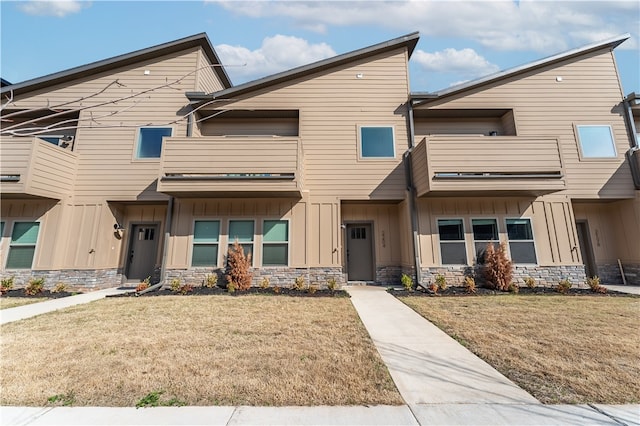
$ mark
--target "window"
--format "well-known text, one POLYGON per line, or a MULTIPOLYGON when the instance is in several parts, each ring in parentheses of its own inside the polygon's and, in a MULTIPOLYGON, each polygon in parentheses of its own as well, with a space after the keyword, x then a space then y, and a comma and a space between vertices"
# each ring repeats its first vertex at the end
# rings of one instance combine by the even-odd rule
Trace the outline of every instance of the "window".
POLYGON ((615 158, 617 155, 612 130, 609 125, 576 125, 580 147, 581 155, 584 158, 615 158))
POLYGON ((31 269, 34 257, 39 229, 39 223, 35 222, 18 222, 14 223, 6 266, 7 269, 31 269))
POLYGON ((361 158, 395 158, 394 131, 393 127, 388 126, 384 127, 360 127, 360 138, 361 158))
POLYGON ((142 159, 149 158, 159 158, 161 154, 162 144, 162 138, 166 136, 171 136, 172 132, 172 128, 162 128, 144 127, 139 129, 138 142, 136 156, 136 158, 142 159))
POLYGON ((519 263, 536 264, 537 260, 535 250, 534 241, 530 219, 506 219, 506 225, 512 262, 519 263))
POLYGON ((497 223, 496 219, 473 219, 472 224, 474 240, 474 245, 476 256, 476 263, 483 263, 484 259, 484 253, 488 244, 491 242, 497 243, 498 237, 497 223))
POLYGON ((460 219, 447 219, 445 220, 438 220, 438 226, 440 243, 441 259, 442 265, 462 265, 467 264, 466 248, 463 221, 460 219))
POLYGON ((280 220, 265 220, 263 228, 263 266, 288 266, 288 221, 280 220))
POLYGON ((194 231, 192 257, 191 266, 217 266, 218 262, 219 233, 220 227, 220 221, 206 221, 200 220, 194 222, 194 231))
POLYGON ((232 246, 236 240, 242 245, 245 255, 253 252, 254 230, 254 222, 251 220, 231 220, 229 223, 229 246, 232 246))

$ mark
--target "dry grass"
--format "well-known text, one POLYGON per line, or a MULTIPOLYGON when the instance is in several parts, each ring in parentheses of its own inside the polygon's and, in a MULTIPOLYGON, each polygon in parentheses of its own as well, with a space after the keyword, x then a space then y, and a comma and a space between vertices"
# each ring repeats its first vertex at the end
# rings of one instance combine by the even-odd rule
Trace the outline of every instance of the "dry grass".
POLYGON ((544 403, 596 403, 617 404, 640 403, 640 299, 623 297, 509 296, 454 298, 402 298, 405 303, 463 343, 471 350, 544 403))
POLYGON ((49 300, 46 298, 30 298, 24 297, 26 298, 16 297, 0 297, 0 309, 6 309, 21 306, 44 301, 49 300))
POLYGON ((44 405, 52 395, 66 395, 61 399, 74 400, 73 405, 94 406, 132 406, 151 391, 164 391, 162 399, 176 398, 188 405, 305 405, 402 404, 402 400, 360 320, 348 299, 309 299, 261 296, 231 297, 225 296, 153 297, 151 298, 112 298, 2 326, 1 405, 44 405))

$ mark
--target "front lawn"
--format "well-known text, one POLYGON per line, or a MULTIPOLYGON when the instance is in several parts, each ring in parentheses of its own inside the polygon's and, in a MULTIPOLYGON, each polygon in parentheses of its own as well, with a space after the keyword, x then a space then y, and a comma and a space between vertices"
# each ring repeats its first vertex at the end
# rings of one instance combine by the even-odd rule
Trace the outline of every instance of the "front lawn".
POLYGON ((0 297, 0 309, 6 309, 26 305, 34 303, 42 302, 48 300, 48 298, 18 297, 0 297))
POLYGON ((506 295, 500 296, 466 297, 402 297, 401 300, 458 340, 479 356, 544 403, 592 403, 615 404, 640 403, 640 299, 631 297, 565 296, 527 296, 506 295))
POLYGON ((133 406, 139 402, 159 400, 159 404, 280 406, 289 405, 350 405, 403 404, 402 400, 363 325, 348 298, 297 298, 270 296, 247 296, 242 298, 226 296, 168 296, 145 298, 111 298, 4 325, 1 329, 1 404, 40 406, 50 403, 89 406, 133 406))

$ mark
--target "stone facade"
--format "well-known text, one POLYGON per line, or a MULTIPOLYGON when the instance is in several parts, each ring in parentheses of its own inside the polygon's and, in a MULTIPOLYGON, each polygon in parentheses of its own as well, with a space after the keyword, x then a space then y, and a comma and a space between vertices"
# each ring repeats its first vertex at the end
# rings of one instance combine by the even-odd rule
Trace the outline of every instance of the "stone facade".
POLYGON ((43 271, 39 270, 13 270, 2 272, 2 278, 14 276, 14 288, 24 288, 31 278, 45 278, 45 289, 53 289, 57 283, 61 282, 65 284, 70 291, 90 291, 120 286, 124 278, 120 269, 115 269, 93 270, 47 270, 43 271))
POLYGON ((402 274, 407 274, 415 280, 415 268, 411 267, 395 266, 384 266, 378 267, 376 269, 375 285, 396 286, 400 286, 402 274))
MULTIPOLYGON (((614 264, 597 264, 598 275, 603 284, 616 284, 620 285, 623 284, 622 277, 618 263, 614 264)), ((640 264, 622 264, 626 280, 628 285, 640 285, 640 264)))
MULTIPOLYGON (((580 265, 567 265, 563 266, 515 266, 513 273, 513 282, 523 287, 526 278, 530 277, 535 279, 538 286, 545 286, 549 287, 557 285, 560 280, 568 278, 574 287, 586 287, 585 281, 586 277, 584 266, 580 265)), ((449 285, 458 286, 463 286, 465 276, 474 276, 478 285, 482 284, 481 272, 479 266, 443 266, 444 267, 421 268, 422 280, 422 284, 426 286, 430 283, 435 281, 435 277, 439 274, 444 275, 449 285)))

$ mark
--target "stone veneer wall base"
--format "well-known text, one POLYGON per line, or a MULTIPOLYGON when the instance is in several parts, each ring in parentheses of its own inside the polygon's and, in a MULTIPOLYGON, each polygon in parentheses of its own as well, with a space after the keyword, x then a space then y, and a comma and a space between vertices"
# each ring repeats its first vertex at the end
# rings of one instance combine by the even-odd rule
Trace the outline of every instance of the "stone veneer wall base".
POLYGON ((32 278, 45 278, 45 289, 49 290, 54 288, 57 283, 61 282, 65 284, 70 291, 91 291, 121 286, 124 278, 120 269, 115 268, 111 269, 89 270, 78 270, 74 269, 62 270, 10 270, 2 272, 2 278, 14 276, 14 288, 24 288, 32 278))
MULTIPOLYGON (((602 284, 614 284, 621 285, 623 284, 622 275, 619 266, 616 262, 615 264, 597 264, 598 275, 602 284)), ((622 265, 627 284, 630 285, 640 285, 640 264, 627 264, 622 265)))

